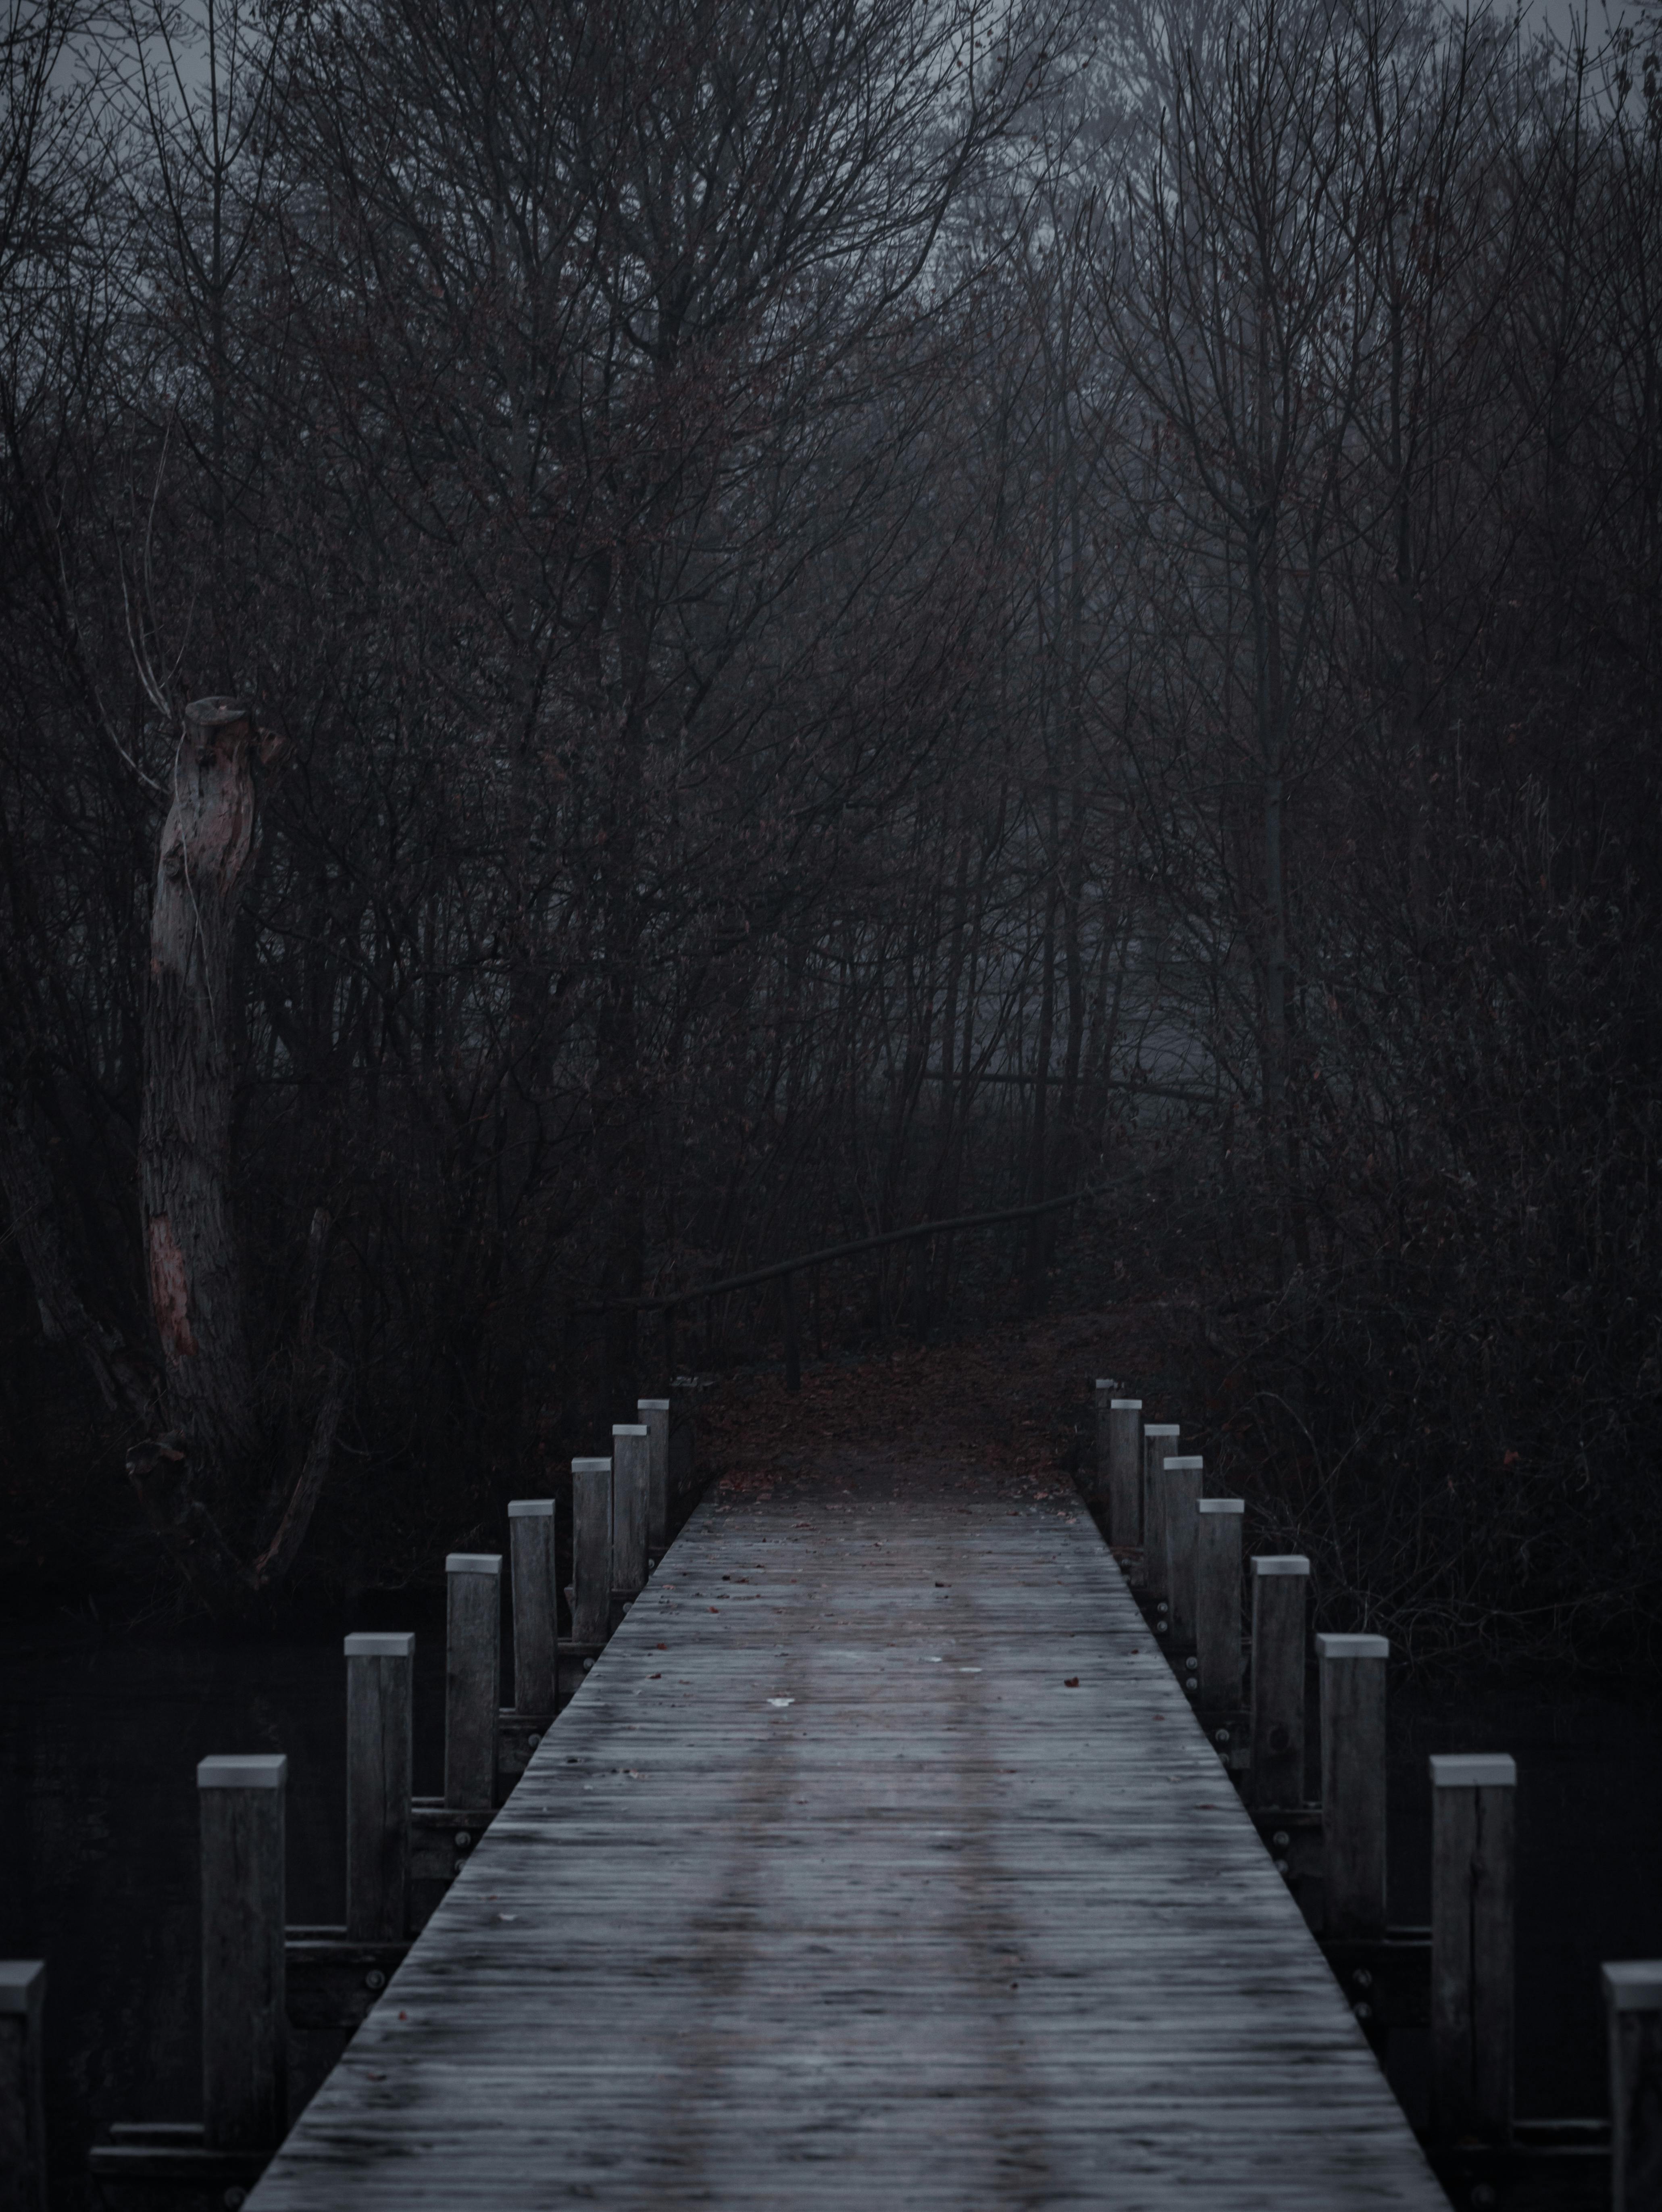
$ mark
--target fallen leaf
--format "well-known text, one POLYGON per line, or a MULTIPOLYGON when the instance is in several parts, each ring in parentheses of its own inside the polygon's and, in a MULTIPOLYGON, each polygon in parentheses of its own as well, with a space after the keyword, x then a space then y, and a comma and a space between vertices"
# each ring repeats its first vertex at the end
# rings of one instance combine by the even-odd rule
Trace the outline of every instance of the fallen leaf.
POLYGON ((1080 1686, 1080 1678, 1065 1678, 1063 1686, 1071 1688, 1076 1688, 1080 1686))

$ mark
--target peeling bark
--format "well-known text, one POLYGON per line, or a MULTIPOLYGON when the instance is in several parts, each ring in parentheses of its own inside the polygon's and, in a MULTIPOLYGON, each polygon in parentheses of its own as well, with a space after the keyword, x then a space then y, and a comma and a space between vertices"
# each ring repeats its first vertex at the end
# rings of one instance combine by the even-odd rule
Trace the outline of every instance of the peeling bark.
POLYGON ((212 697, 189 706, 174 762, 171 805, 161 835, 151 921, 149 974, 144 1012, 144 1092, 140 1134, 141 1190, 149 1243, 151 1306, 165 1361, 165 1392, 174 1425, 189 1438, 191 1463, 221 1498, 235 1472, 258 1453, 252 1373, 228 1196, 233 1077, 227 1045, 234 927, 252 850, 256 810, 253 715, 243 702, 212 697))

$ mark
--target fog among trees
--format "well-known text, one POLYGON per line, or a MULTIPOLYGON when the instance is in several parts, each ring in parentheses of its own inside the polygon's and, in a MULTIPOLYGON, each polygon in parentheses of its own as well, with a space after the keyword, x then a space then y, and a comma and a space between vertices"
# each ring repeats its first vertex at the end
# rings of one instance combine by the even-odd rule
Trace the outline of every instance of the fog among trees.
MULTIPOLYGON (((1113 0, 355 0, 313 6, 6 0, 0 126, 0 1319, 10 1517, 139 1496, 173 1581, 224 1614, 329 1573, 413 1573, 441 1530, 622 1418, 670 1355, 627 1302, 911 1222, 1089 1193, 1003 1236, 913 1245, 800 1283, 810 1352, 908 1339, 1058 1302, 1170 1296, 1223 1378, 1207 1446, 1253 1467, 1259 1532, 1307 1551, 1344 1620, 1438 1645, 1647 1636, 1662 1591, 1658 1247, 1662 924, 1662 105, 1642 33, 1589 55, 1532 44, 1498 12, 1113 0)), ((777 1355, 773 1294, 717 1305, 678 1341, 681 1364, 777 1355)))

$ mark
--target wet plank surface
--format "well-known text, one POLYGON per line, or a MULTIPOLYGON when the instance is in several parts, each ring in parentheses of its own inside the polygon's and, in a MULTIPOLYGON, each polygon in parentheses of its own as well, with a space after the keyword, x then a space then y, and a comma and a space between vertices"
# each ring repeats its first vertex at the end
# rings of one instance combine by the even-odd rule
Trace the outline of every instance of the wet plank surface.
POLYGON ((749 1497, 718 1490, 698 1510, 250 2202, 251 2212, 589 2206, 1194 2208, 1194 2212, 1447 2205, 1357 2027, 1089 1519, 1075 1500, 946 1468, 806 1475, 749 1497))

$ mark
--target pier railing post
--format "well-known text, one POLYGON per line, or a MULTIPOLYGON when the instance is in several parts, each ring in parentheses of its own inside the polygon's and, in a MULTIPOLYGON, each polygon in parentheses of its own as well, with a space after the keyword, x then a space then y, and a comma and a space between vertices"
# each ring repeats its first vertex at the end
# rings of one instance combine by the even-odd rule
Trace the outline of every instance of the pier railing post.
POLYGON ((1199 1702, 1203 1710, 1233 1711, 1240 1707, 1242 1684, 1241 1597, 1244 1502, 1239 1498, 1200 1498, 1197 1511, 1196 1611, 1196 1654, 1198 1663, 1199 1702))
POLYGON ((1322 1823, 1324 1844, 1324 1933, 1330 1937, 1383 1938, 1386 1924, 1386 1680, 1389 1643, 1382 1635, 1323 1633, 1316 1637, 1319 1675, 1322 1823))
POLYGON ((1431 1757, 1433 1801, 1430 2099, 1432 2133, 1441 2141, 1480 2139, 1504 2145, 1511 2136, 1513 2073, 1513 1878, 1516 1771, 1513 1759, 1502 1753, 1431 1757))
POLYGON ((1653 2212, 1662 2197, 1662 1960, 1605 1963, 1600 1971, 1607 2016, 1614 2212, 1653 2212))
POLYGON ((1165 1543, 1163 1488, 1161 1479, 1164 1458, 1177 1452, 1180 1427, 1175 1424, 1146 1425, 1143 1429, 1141 1512, 1146 1588, 1156 1601, 1169 1599, 1165 1586, 1165 1543))
POLYGON ((1108 1463, 1107 1502, 1110 1543, 1124 1547, 1139 1547, 1143 1540, 1141 1465, 1141 1400, 1113 1399, 1108 1408, 1108 1463))
POLYGON ((355 1942, 401 1942, 408 1933, 411 1785, 414 1635, 407 1632, 355 1632, 343 1639, 347 1667, 347 1936, 355 1942))
POLYGON ((1260 1808, 1295 1808, 1303 1802, 1305 1708, 1305 1640, 1309 1561, 1302 1555, 1259 1555, 1251 1559, 1253 1579, 1250 1784, 1252 1802, 1260 1808))
POLYGON ((450 1808, 489 1808, 494 1802, 500 1700, 500 1554, 456 1553, 446 1558, 447 1601, 446 1688, 445 1746, 445 1802, 450 1808))
POLYGON ((285 1810, 287 1759, 282 1754, 208 1757, 197 1765, 201 1846, 203 2106, 204 2146, 210 2150, 263 2150, 281 2142, 288 2121, 285 1927, 285 1810))
POLYGON ((646 1424, 613 1425, 612 1497, 612 1591, 631 1600, 644 1588, 647 1577, 650 1479, 650 1437, 646 1424))
POLYGON ((1095 1443, 1091 1474, 1084 1491, 1089 1504, 1105 1507, 1110 1495, 1111 1441, 1110 1418, 1113 1383, 1112 1378, 1097 1378, 1095 1384, 1095 1443))
POLYGON ((0 1960, 0 2212, 46 2212, 47 2198, 42 2059, 42 2039, 45 1968, 43 1960, 0 1960))
POLYGON ((647 1431, 649 1449, 648 1544, 650 1552, 660 1553, 667 1542, 670 1399, 640 1399, 636 1407, 647 1431))
POLYGON ((1165 1584, 1174 1665, 1195 1654, 1197 1590, 1196 1587, 1198 1521, 1198 1507, 1204 1485, 1204 1460, 1198 1455, 1165 1458, 1159 1482, 1163 1490, 1166 1556, 1165 1584))
POLYGON ((514 1711, 522 1715, 552 1717, 556 1707, 558 1637, 555 1557, 555 1510, 553 1499, 520 1499, 508 1503, 512 1580, 514 1711))
POLYGON ((580 1457, 573 1460, 573 1566, 572 1605, 573 1640, 579 1644, 601 1645, 609 1633, 612 1565, 612 1463, 610 1458, 580 1457))

